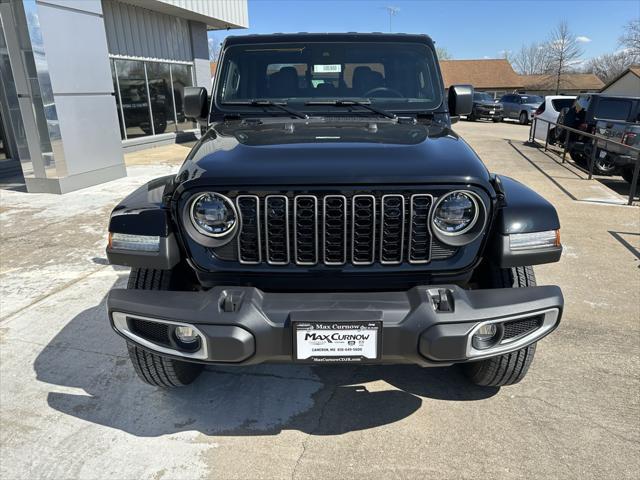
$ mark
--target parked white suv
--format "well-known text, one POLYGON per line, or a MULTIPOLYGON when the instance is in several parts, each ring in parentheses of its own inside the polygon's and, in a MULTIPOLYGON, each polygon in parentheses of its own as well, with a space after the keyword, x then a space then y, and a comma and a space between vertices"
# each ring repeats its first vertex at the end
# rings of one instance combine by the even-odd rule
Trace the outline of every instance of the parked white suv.
POLYGON ((535 126, 534 137, 544 142, 547 138, 547 132, 549 132, 549 139, 552 144, 556 137, 555 134, 555 125, 549 125, 549 130, 547 130, 548 125, 547 122, 552 122, 556 123, 560 113, 563 108, 570 108, 577 96, 565 96, 555 95, 553 96, 546 96, 544 101, 534 113, 535 117, 542 121, 537 121, 535 126))

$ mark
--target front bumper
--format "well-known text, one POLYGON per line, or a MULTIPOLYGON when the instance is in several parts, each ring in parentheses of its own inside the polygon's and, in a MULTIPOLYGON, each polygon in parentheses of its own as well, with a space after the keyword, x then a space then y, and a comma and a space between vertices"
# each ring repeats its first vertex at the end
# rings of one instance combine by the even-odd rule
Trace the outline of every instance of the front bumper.
POLYGON ((372 363, 411 363, 426 366, 442 366, 494 356, 517 350, 544 337, 558 326, 563 308, 563 298, 559 286, 549 286, 506 289, 464 290, 454 285, 417 286, 405 292, 328 293, 267 293, 252 287, 217 287, 205 292, 181 292, 114 289, 110 292, 107 302, 109 317, 114 330, 128 341, 159 354, 195 362, 245 365, 267 362, 294 362, 292 328, 292 321, 350 322, 377 321, 382 322, 381 360, 372 363), (161 345, 132 331, 131 322, 137 319, 176 326, 189 325, 196 329, 204 341, 197 352, 182 351, 174 346, 161 345), (482 323, 501 323, 534 318, 539 319, 539 328, 485 350, 475 350, 470 339, 474 332, 482 323), (446 297, 448 308, 438 301, 446 297))
POLYGON ((490 113, 491 110, 487 109, 477 109, 474 111, 474 115, 478 118, 495 119, 501 119, 503 116, 503 111, 501 110, 494 110, 494 113, 490 113))

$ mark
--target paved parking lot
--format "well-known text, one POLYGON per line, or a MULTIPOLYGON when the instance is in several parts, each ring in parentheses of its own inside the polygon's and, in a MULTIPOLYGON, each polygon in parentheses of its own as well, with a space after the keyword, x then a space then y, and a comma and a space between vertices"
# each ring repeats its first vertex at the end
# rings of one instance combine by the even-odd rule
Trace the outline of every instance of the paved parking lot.
POLYGON ((561 165, 554 156, 524 145, 528 129, 517 124, 460 123, 455 126, 492 170, 510 175, 534 188, 557 206, 561 218, 564 253, 561 263, 536 268, 539 284, 559 284, 564 290, 567 308, 559 330, 541 342, 528 377, 519 385, 496 390, 469 387, 456 368, 263 366, 248 368, 211 368, 190 388, 166 393, 140 383, 128 361, 123 341, 109 330, 103 298, 113 285, 124 286, 128 270, 105 265, 104 251, 107 213, 124 194, 151 178, 174 171, 187 148, 174 146, 129 155, 129 178, 62 196, 36 195, 0 190, 0 477, 8 479, 112 478, 116 479, 279 478, 636 478, 640 469, 640 207, 624 207, 623 180, 588 181, 585 174, 569 164, 561 165))

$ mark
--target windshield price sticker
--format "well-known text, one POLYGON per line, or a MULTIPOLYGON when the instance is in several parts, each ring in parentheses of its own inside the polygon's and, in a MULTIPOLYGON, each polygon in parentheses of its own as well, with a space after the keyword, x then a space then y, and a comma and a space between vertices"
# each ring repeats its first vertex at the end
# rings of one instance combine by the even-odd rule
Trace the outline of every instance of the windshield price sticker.
POLYGON ((313 322, 305 323, 294 323, 295 356, 297 361, 330 362, 356 362, 364 360, 375 360, 379 358, 381 334, 381 322, 319 323, 313 322))
POLYGON ((314 73, 340 73, 341 71, 341 65, 339 64, 323 64, 319 65, 314 65, 313 69, 314 73))

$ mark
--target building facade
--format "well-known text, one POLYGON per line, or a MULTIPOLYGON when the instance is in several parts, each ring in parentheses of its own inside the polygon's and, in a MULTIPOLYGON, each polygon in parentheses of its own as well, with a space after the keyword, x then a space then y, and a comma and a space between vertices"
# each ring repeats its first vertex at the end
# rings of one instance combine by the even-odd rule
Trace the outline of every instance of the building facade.
POLYGON ((631 96, 640 96, 640 65, 633 65, 612 80, 600 90, 603 93, 612 95, 631 96))
POLYGON ((522 75, 524 86, 524 92, 543 96, 550 95, 555 95, 557 89, 559 95, 577 95, 581 93, 598 92, 605 85, 594 73, 568 73, 561 76, 559 86, 557 83, 557 77, 551 74, 543 75, 522 75))
POLYGON ((29 192, 62 193, 111 180, 126 175, 122 151, 172 142, 194 132, 195 125, 186 119, 182 110, 184 87, 195 85, 210 89, 211 81, 207 30, 248 27, 247 0, 0 0, 0 177, 21 176, 29 192))
POLYGON ((475 90, 486 92, 490 94, 495 98, 500 98, 502 95, 523 89, 523 80, 513 69, 507 59, 479 59, 477 60, 441 60, 440 64, 444 78, 445 88, 449 88, 450 85, 461 84, 469 84, 473 85, 475 90))

